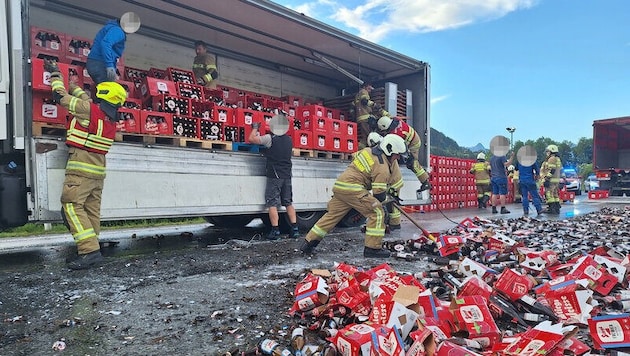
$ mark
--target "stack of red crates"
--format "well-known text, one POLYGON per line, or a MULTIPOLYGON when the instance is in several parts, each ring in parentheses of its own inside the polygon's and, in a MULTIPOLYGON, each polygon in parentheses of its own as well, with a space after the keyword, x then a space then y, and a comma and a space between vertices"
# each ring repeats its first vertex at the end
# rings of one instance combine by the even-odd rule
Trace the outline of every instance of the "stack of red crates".
POLYGON ((294 142, 294 147, 301 148, 337 152, 350 153, 354 152, 358 149, 357 142, 357 128, 356 123, 340 120, 340 110, 328 108, 320 105, 306 105, 295 108, 296 118, 299 124, 299 129, 295 131, 294 142))

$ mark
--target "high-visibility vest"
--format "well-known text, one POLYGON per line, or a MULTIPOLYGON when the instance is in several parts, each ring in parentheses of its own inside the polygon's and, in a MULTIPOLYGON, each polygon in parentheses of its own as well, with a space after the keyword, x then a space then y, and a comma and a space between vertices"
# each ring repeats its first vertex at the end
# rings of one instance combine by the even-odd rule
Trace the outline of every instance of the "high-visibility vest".
POLYGON ((113 143, 116 131, 116 127, 115 123, 109 120, 106 115, 97 104, 92 103, 90 106, 90 119, 88 127, 81 126, 78 119, 74 118, 68 122, 66 141, 67 145, 93 152, 103 154, 107 154, 113 143))

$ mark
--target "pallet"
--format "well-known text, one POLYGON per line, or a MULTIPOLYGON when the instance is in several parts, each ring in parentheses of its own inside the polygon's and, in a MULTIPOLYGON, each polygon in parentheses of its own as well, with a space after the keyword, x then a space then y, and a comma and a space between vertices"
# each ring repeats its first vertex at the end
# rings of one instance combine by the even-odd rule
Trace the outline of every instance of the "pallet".
POLYGON ((33 136, 55 136, 66 137, 66 129, 65 125, 59 124, 54 124, 43 122, 33 122, 32 128, 32 132, 33 136))
POLYGON ((256 144, 252 144, 236 142, 232 142, 232 150, 235 151, 258 153, 260 152, 261 146, 256 144))
POLYGON ((319 151, 317 150, 313 152, 316 158, 336 159, 345 159, 345 153, 326 151, 319 151))
POLYGON ((309 150, 297 148, 293 148, 293 156, 300 157, 314 157, 314 152, 313 150, 309 150))

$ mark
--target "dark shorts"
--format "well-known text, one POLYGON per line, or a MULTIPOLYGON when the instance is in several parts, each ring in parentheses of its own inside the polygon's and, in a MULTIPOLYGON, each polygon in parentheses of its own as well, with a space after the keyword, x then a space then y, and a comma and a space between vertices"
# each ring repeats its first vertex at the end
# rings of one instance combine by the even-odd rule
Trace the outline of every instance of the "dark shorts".
POLYGON ((507 187, 507 181, 508 183, 507 177, 493 177, 492 179, 491 177, 492 194, 497 195, 507 195, 508 192, 507 187))
POLYGON ((268 176, 266 185, 265 196, 265 207, 273 207, 288 206, 292 204, 292 185, 291 178, 269 178, 268 176))

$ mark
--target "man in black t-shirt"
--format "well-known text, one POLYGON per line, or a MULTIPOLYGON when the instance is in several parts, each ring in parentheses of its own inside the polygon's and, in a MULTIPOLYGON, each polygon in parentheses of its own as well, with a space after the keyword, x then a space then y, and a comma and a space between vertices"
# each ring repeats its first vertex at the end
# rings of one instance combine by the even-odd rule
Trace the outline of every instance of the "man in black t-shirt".
POLYGON ((265 194, 265 199, 272 228, 266 239, 274 240, 280 237, 279 225, 279 219, 278 208, 285 205, 292 228, 290 235, 291 238, 297 238, 300 236, 297 224, 296 212, 292 204, 292 164, 291 160, 292 154, 292 138, 286 135, 289 125, 288 119, 283 115, 276 115, 270 120, 269 125, 272 132, 261 135, 259 131, 260 123, 253 123, 251 132, 249 136, 249 142, 251 143, 263 145, 267 148, 264 154, 267 160, 266 165, 266 172, 267 180, 265 194))

